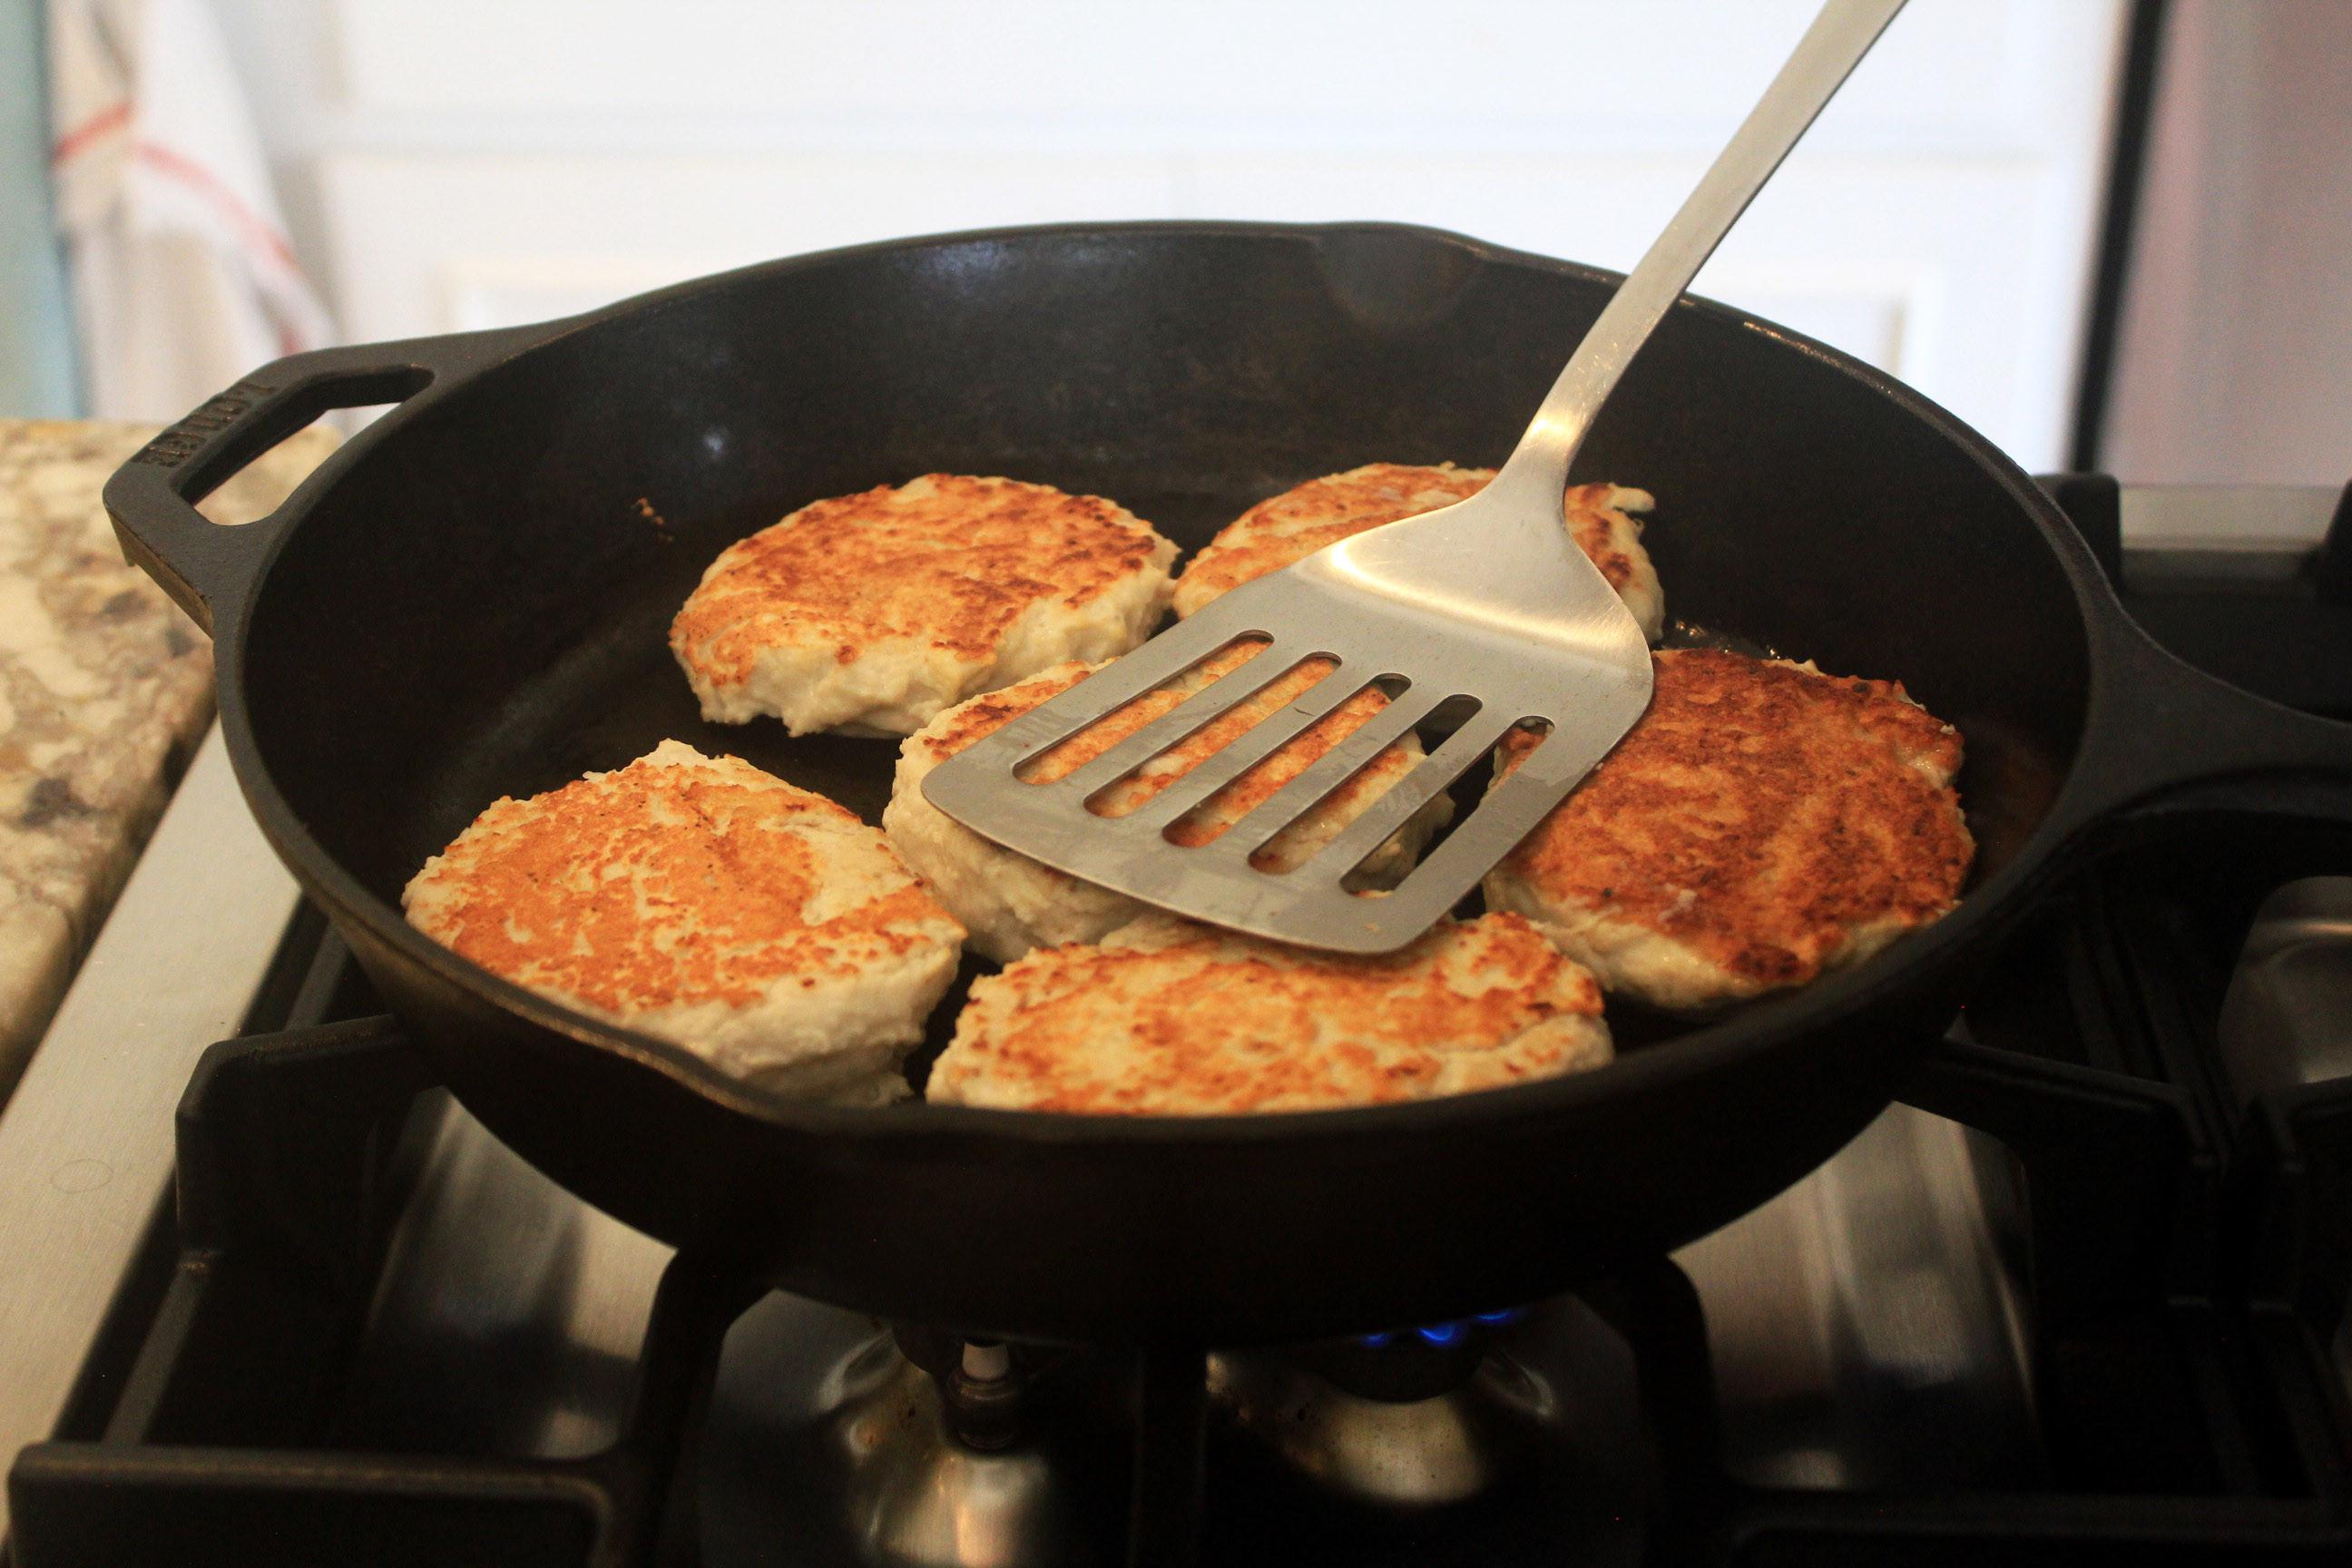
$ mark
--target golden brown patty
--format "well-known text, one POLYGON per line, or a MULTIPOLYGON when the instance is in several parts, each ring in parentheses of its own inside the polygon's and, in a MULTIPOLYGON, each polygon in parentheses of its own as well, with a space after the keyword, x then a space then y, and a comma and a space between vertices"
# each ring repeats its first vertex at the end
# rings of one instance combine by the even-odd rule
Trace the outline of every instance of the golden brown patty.
MULTIPOLYGON (((1608 986, 1668 1007, 1689 1008, 1804 984, 1830 967, 1857 961, 1949 910, 1958 897, 1975 850, 1951 783, 1962 761, 1959 733, 1906 699, 1899 683, 1827 677, 1808 667, 1715 650, 1657 653, 1651 709, 1605 760, 1486 880, 1489 905, 1530 916, 1608 986)), ((1501 750, 1505 774, 1536 742, 1516 731, 1501 750)))
MULTIPOLYGON (((1092 668, 1071 663, 950 710, 906 742, 883 821, 892 842, 971 931, 975 949, 1002 962, 1016 958, 1034 946, 1097 939, 1143 912, 1136 901, 1052 869, 963 828, 922 799, 920 782, 939 763, 1084 679, 1092 668)), ((1167 834, 1177 845, 1209 844, 1387 705, 1386 695, 1368 688, 1171 825, 1167 834)), ((1326 659, 1296 668, 1111 789, 1107 805, 1115 816, 1139 808, 1248 729, 1278 711, 1332 667, 1326 659)), ((1253 854, 1253 863, 1271 871, 1294 869, 1331 840, 1423 757, 1420 742, 1410 735, 1383 751, 1297 821, 1253 854)), ((1225 673, 1249 661, 1250 650, 1239 647, 1219 654, 1178 681, 1130 702, 1041 759, 1034 773, 1042 781, 1066 777, 1225 673)), ((1364 876, 1372 884, 1402 876, 1428 837, 1450 816, 1451 802, 1441 793, 1364 864, 1364 876)))
POLYGON ((1401 952, 1373 959, 1311 952, 1152 913, 1094 945, 1041 949, 974 985, 950 1046, 933 1068, 926 1096, 935 1101, 1074 1112, 1196 1114, 1291 1110, 1405 1100, 1524 1082, 1603 1065, 1612 1052, 1592 978, 1515 915, 1443 924, 1401 952))
MULTIPOLYGON (((1307 482, 1257 504, 1222 531, 1189 563, 1175 589, 1174 608, 1183 617, 1239 584, 1286 566, 1330 544, 1372 528, 1450 505, 1474 495, 1494 478, 1494 470, 1442 464, 1431 467, 1375 463, 1307 482)), ((1646 492, 1607 484, 1572 486, 1566 493, 1564 515, 1572 537, 1632 610, 1647 636, 1655 639, 1664 626, 1664 606, 1656 573, 1640 542, 1642 524, 1627 512, 1649 510, 1654 501, 1646 492)))
POLYGON ((709 758, 674 740, 635 762, 526 800, 499 799, 418 872, 403 895, 409 920, 429 936, 486 969, 579 1010, 679 1042, 721 1068, 800 1091, 839 1094, 887 1084, 953 974, 963 933, 875 831, 834 802, 783 783, 732 757, 709 758))
POLYGON ((1001 478, 930 474, 901 485, 814 502, 721 552, 674 621, 669 640, 709 720, 739 722, 772 713, 796 734, 830 728, 908 733, 950 704, 1071 658, 1095 662, 1129 651, 1151 631, 1166 605, 1174 547, 1115 502, 1001 478))

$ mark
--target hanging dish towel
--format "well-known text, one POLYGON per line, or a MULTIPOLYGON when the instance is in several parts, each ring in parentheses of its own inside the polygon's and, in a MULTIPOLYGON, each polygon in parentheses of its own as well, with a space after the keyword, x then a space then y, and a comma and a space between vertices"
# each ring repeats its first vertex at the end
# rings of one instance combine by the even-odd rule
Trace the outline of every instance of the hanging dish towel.
POLYGON ((55 193, 59 224, 66 234, 89 411, 99 417, 174 419, 266 360, 333 341, 332 325, 289 247, 250 119, 218 29, 202 0, 49 0, 49 42, 55 193))

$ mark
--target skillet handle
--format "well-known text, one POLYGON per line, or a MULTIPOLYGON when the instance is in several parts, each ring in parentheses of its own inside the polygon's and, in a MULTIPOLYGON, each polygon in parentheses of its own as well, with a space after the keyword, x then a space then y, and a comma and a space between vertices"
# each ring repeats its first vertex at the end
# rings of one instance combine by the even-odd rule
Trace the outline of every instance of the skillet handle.
POLYGON ((195 505, 268 449, 331 410, 407 400, 435 385, 494 363, 548 333, 544 327, 319 350, 291 356, 259 368, 164 430, 108 479, 102 499, 127 559, 149 574, 209 634, 220 605, 239 604, 256 580, 278 531, 268 518, 234 527, 215 524, 195 510, 195 505))
POLYGON ((2216 816, 2263 819, 2278 826, 2316 827, 2345 848, 2352 848, 2352 724, 2315 716, 2261 699, 2186 663, 2156 642, 2111 599, 2093 620, 2098 677, 2090 721, 2067 786, 2052 810, 2065 842, 2077 852, 2104 850, 2216 816))

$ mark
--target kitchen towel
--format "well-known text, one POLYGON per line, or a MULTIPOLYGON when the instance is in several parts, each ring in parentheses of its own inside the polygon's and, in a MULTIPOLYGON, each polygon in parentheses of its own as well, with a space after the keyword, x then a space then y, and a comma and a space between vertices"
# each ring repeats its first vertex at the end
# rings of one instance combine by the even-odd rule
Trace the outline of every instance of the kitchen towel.
POLYGON ((175 419, 266 360, 333 341, 332 326, 289 244, 249 114, 215 21, 201 0, 51 0, 48 12, 55 196, 68 254, 89 411, 103 417, 175 419))
POLYGON ((59 417, 72 415, 79 406, 63 253, 50 214, 47 154, 50 142, 43 74, 42 9, 37 0, 0 0, 0 417, 59 417))

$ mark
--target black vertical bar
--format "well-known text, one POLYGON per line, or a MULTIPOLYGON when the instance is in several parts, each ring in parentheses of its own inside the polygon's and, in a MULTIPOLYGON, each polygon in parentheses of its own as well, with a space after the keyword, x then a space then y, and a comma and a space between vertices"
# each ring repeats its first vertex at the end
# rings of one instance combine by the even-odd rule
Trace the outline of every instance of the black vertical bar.
POLYGON ((2089 547, 2111 586, 2120 593, 2125 585, 2123 548, 2120 516, 2120 487, 2113 477, 2101 474, 2035 475, 2036 481, 2057 503, 2089 547))
POLYGON ((1703 1302, 1687 1275, 1669 1258, 1662 1256, 1627 1263, 1615 1276, 1579 1289, 1579 1296, 1625 1341, 1633 1356, 1643 1405, 1657 1445, 1661 1495, 1652 1521, 1659 1533, 1657 1561, 1673 1563, 1706 1561, 1703 1543, 1730 1507, 1736 1489, 1723 1468, 1719 1395, 1713 1370, 1703 1302))
POLYGON ((1140 1355, 1128 1562, 1134 1568, 1191 1568, 1198 1562, 1204 1492, 1204 1445, 1207 1394, 1205 1356, 1198 1348, 1151 1347, 1140 1355))
POLYGON ((678 1496, 705 1419, 728 1330, 767 1289, 759 1273, 723 1258, 681 1251, 666 1268, 651 1310, 625 1433, 614 1447, 585 1466, 614 1500, 609 1525, 591 1568, 648 1568, 669 1542, 692 1540, 691 1497, 678 1496))
POLYGON ((2309 576, 2322 604, 2352 605, 2352 484, 2347 484, 2341 494, 2321 547, 2310 563, 2309 576))
POLYGON ((2096 471, 2116 367, 2121 313, 2126 294, 2166 22, 2170 0, 2133 0, 2111 135, 2107 184, 2084 345, 2079 363, 2068 468, 2078 474, 2096 471))

